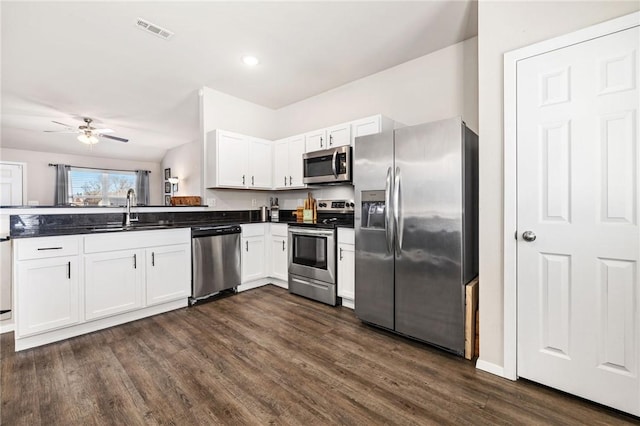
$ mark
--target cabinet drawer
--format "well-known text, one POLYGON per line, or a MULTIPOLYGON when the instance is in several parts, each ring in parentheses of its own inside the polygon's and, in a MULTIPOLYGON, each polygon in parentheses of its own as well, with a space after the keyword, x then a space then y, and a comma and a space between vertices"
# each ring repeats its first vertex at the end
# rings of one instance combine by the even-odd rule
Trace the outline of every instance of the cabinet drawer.
POLYGON ((271 224, 271 234, 274 236, 278 236, 287 237, 288 226, 285 224, 271 224))
POLYGON ((80 236, 57 236, 55 237, 48 237, 34 238, 14 240, 14 246, 17 260, 22 260, 48 258, 77 255, 79 251, 80 236))
POLYGON ((265 223, 258 223, 254 224, 241 224, 242 233, 242 237, 263 236, 265 235, 265 223))
POLYGON ((338 243, 349 244, 355 244, 355 236, 354 229, 348 228, 338 228, 338 243))

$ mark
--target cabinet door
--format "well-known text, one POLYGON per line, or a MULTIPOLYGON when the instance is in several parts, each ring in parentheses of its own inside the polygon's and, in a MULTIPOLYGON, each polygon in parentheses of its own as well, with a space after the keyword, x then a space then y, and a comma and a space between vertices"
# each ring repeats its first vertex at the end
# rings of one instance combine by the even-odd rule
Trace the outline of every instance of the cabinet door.
POLYGON ((305 151, 305 137, 301 135, 289 139, 288 161, 289 173, 289 188, 303 188, 307 186, 303 182, 303 155, 305 151))
POLYGON ((246 137, 237 134, 221 131, 218 136, 217 145, 217 154, 218 186, 229 187, 246 187, 248 183, 248 141, 246 137))
POLYGON ((272 185, 272 143, 271 141, 254 138, 250 138, 249 143, 249 171, 247 181, 247 186, 250 188, 271 189, 272 185))
POLYGON ((352 130, 352 134, 354 139, 357 137, 380 133, 382 130, 381 116, 377 114, 376 116, 368 117, 358 120, 351 122, 352 130))
POLYGON ((250 237, 242 238, 242 283, 247 282, 266 277, 265 260, 265 236, 254 236, 250 237))
POLYGON ((327 130, 328 147, 331 148, 340 146, 351 145, 351 123, 341 125, 332 127, 327 130))
POLYGON ((287 241, 287 237, 277 236, 273 236, 271 240, 271 272, 270 276, 284 281, 288 281, 288 262, 287 241))
POLYGON ((326 133, 325 129, 307 133, 305 136, 305 152, 311 152, 319 150, 327 149, 326 133))
MULTIPOLYGON (((287 189, 289 186, 289 140, 281 140, 275 142, 273 146, 273 183, 275 189, 287 189)), ((303 150, 304 152, 304 138, 303 141, 303 150)))
POLYGON ((339 244, 338 249, 338 279, 337 296, 353 300, 355 299, 355 254, 354 245, 348 244, 339 244))
POLYGON ((148 306, 188 297, 190 293, 191 273, 191 247, 188 243, 168 246, 154 247, 146 250, 146 305, 148 306))
POLYGON ((16 275, 16 290, 17 336, 22 337, 76 324, 80 321, 79 277, 78 256, 71 257, 59 257, 17 262, 16 275))
POLYGON ((140 308, 143 306, 143 291, 145 268, 144 250, 123 250, 110 252, 98 253, 85 256, 85 316, 86 320, 96 319, 140 308))

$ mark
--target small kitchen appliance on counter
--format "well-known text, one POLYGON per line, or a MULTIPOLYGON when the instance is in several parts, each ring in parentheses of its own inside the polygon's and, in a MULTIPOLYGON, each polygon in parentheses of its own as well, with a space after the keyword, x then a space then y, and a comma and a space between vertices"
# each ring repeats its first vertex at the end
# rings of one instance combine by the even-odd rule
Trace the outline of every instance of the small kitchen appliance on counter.
POLYGON ((278 199, 276 196, 275 200, 272 198, 270 198, 271 217, 271 221, 274 222, 279 222, 279 212, 278 199))
POLYGON ((336 279, 336 240, 336 227, 341 226, 353 227, 354 221, 354 209, 355 203, 351 200, 319 200, 316 202, 317 208, 317 219, 313 221, 291 223, 288 228, 289 256, 289 292, 334 306, 337 304, 336 279))

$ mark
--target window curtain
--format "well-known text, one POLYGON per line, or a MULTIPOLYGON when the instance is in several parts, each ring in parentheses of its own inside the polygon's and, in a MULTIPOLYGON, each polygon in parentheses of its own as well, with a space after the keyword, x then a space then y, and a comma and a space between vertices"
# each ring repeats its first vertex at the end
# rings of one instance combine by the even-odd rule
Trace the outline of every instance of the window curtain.
POLYGON ((55 205, 70 205, 69 194, 69 174, 70 166, 63 164, 55 164, 56 171, 55 188, 55 205))
POLYGON ((135 190, 137 199, 137 205, 150 205, 149 176, 150 171, 144 170, 136 170, 136 186, 135 190))

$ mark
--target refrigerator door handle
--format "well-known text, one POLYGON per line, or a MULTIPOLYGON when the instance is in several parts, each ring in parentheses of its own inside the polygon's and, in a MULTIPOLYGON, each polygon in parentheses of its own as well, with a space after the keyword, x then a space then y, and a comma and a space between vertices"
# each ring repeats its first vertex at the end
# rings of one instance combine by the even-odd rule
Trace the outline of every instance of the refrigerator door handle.
POLYGON ((387 246, 387 253, 393 253, 393 225, 391 219, 391 212, 392 208, 391 203, 392 179, 392 167, 388 167, 385 186, 385 235, 387 246))
POLYGON ((401 197, 401 171, 399 167, 397 167, 395 173, 395 181, 393 197, 394 197, 394 203, 393 210, 395 222, 394 226, 395 236, 395 248, 397 256, 399 257, 402 249, 403 233, 403 221, 402 212, 400 211, 401 197))

